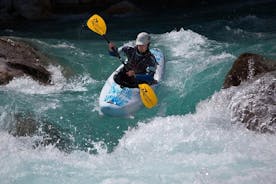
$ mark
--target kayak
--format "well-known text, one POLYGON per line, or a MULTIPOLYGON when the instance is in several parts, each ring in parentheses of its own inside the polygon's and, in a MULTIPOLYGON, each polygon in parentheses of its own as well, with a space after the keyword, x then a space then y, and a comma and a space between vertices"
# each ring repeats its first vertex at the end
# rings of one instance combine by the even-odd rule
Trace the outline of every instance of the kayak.
MULTIPOLYGON (((139 88, 134 88, 122 87, 115 82, 113 78, 115 74, 116 74, 121 70, 124 65, 122 64, 112 73, 105 83, 101 91, 99 99, 99 104, 100 110, 103 114, 111 116, 123 117, 127 117, 133 115, 137 111, 143 107, 143 104, 141 100, 139 88)), ((158 64, 154 78, 158 83, 150 86, 155 90, 162 78, 163 77, 165 60, 164 55, 160 49, 156 48, 151 48, 150 51, 155 57, 158 64)))

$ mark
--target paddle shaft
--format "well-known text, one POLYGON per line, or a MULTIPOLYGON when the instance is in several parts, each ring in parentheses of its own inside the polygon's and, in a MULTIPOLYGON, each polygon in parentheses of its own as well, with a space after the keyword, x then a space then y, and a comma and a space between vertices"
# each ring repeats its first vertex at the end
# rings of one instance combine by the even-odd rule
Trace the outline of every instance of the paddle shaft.
POLYGON ((108 44, 110 43, 109 39, 104 35, 101 36, 106 40, 108 44))
MULTIPOLYGON (((112 51, 116 54, 116 58, 117 56, 121 62, 121 63, 125 65, 125 64, 122 60, 120 55, 117 50, 113 47, 112 46, 112 51)), ((105 34, 101 36, 106 40, 106 41, 108 44, 111 43, 109 39, 107 38, 105 34)))

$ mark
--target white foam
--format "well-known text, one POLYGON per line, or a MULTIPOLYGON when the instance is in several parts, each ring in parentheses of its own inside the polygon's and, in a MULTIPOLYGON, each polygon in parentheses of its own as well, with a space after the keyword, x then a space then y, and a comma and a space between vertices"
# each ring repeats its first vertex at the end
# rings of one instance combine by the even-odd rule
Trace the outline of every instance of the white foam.
POLYGON ((33 43, 34 42, 35 42, 41 45, 48 46, 46 47, 59 48, 72 49, 76 49, 75 45, 74 44, 67 41, 57 41, 57 43, 51 44, 41 40, 35 39, 31 39, 33 43))
POLYGON ((169 53, 170 57, 169 60, 166 56, 166 80, 164 84, 170 88, 178 91, 178 95, 181 96, 185 95, 186 87, 186 82, 190 80, 194 75, 211 67, 220 63, 233 61, 232 60, 236 57, 231 54, 224 51, 228 46, 227 44, 223 43, 218 43, 190 30, 185 30, 182 28, 178 31, 173 31, 160 35, 154 37, 157 46, 166 45, 166 53, 169 53), (217 52, 217 50, 222 50, 222 52, 217 52))
POLYGON ((97 82, 93 79, 87 74, 86 74, 82 76, 78 76, 74 78, 69 80, 64 77, 62 73, 62 69, 60 66, 56 66, 50 65, 47 69, 49 70, 52 75, 52 79, 51 85, 45 85, 41 84, 38 82, 27 76, 16 78, 11 81, 6 85, 4 87, 0 87, 4 90, 11 90, 20 92, 28 94, 40 94, 59 93, 65 91, 87 91, 86 85, 97 82))
MULTIPOLYGON (((133 184, 152 183, 197 183, 250 183, 254 184, 263 183, 273 183, 276 179, 275 173, 276 167, 276 136, 259 134, 249 131, 242 126, 232 124, 231 105, 234 101, 233 92, 239 92, 235 87, 215 93, 211 98, 198 103, 195 114, 161 117, 157 117, 141 122, 134 128, 126 131, 114 152, 108 154, 106 148, 101 142, 94 144, 98 151, 99 155, 91 155, 83 151, 78 151, 68 154, 62 152, 52 146, 33 148, 35 137, 13 137, 6 132, 0 131, 0 159, 1 163, 0 176, 2 184, 19 183, 80 183, 101 183, 105 184, 112 183, 129 183, 133 184)), ((181 30, 165 34, 170 37, 178 37, 171 40, 161 36, 157 44, 171 45, 168 49, 172 54, 172 59, 168 61, 167 68, 175 73, 179 72, 188 78, 192 71, 198 72, 204 70, 210 64, 224 62, 231 59, 232 55, 224 52, 217 54, 212 53, 212 48, 221 45, 190 31, 181 30), (182 47, 178 46, 178 42, 185 47, 184 40, 188 46, 182 51, 182 47), (189 35, 195 39, 195 45, 189 35), (208 58, 205 62, 201 57, 208 58), (177 39, 182 39, 183 35, 185 39, 181 41, 177 39), (195 55, 198 50, 199 56, 195 55), (188 51, 193 53, 189 55, 188 51)), ((57 71, 55 83, 50 91, 54 93, 66 90, 86 90, 87 78, 82 83, 83 76, 75 80, 80 88, 65 80, 61 73, 61 69, 54 67, 57 71)), ((22 86, 23 91, 15 86, 21 84, 21 80, 8 89, 33 94, 32 90, 28 91, 28 82, 32 79, 27 79, 27 84, 22 86)), ((177 77, 175 83, 183 84, 183 77, 177 77)), ((49 93, 48 89, 42 89, 40 93, 49 93)), ((1 114, 0 121, 4 120, 5 114, 1 114)), ((88 76, 88 83, 95 81, 88 76)), ((173 78, 168 76, 166 83, 173 78)))
POLYGON ((197 107, 196 113, 183 116, 171 116, 163 118, 159 117, 152 120, 148 123, 140 123, 137 128, 129 130, 120 142, 120 143, 114 154, 118 157, 123 157, 129 159, 123 164, 128 164, 128 167, 140 172, 145 176, 147 172, 157 175, 163 176, 165 183, 206 183, 238 183, 244 181, 252 183, 259 183, 264 180, 271 184, 276 178, 274 172, 276 168, 274 156, 276 156, 276 136, 266 135, 260 135, 253 132, 247 131, 245 127, 237 125, 233 125, 231 119, 231 111, 228 106, 231 104, 232 90, 222 90, 214 95, 211 99, 201 102, 197 107), (135 161, 131 161, 130 158, 135 158, 135 161), (144 172, 138 169, 143 168, 144 172), (265 170, 265 175, 262 175, 265 170), (243 175, 238 174, 243 172, 243 175))
MULTIPOLYGON (((229 105, 232 113, 231 114, 232 121, 240 123, 244 121, 247 126, 255 124, 255 129, 260 131, 264 128, 267 128, 275 132, 276 130, 276 124, 272 122, 275 121, 275 117, 276 111, 275 103, 276 93, 274 89, 275 87, 275 75, 267 74, 261 77, 256 80, 252 78, 254 71, 249 72, 248 82, 242 83, 234 94, 229 105), (250 124, 245 122, 251 122, 250 124)), ((249 70, 250 68, 250 62, 249 64, 249 70)))
POLYGON ((162 34, 160 38, 158 40, 157 46, 160 45, 168 45, 169 49, 171 50, 172 56, 176 57, 187 58, 193 58, 198 55, 202 55, 202 49, 200 48, 207 46, 206 44, 208 44, 208 40, 207 38, 196 33, 191 30, 184 30, 182 27, 179 31, 175 31, 175 30, 168 33, 162 34))
POLYGON ((98 151, 99 155, 91 155, 82 151, 78 151, 68 154, 63 153, 51 146, 32 149, 33 137, 16 138, 4 132, 0 132, 0 156, 1 160, 0 177, 4 181, 9 181, 25 183, 29 183, 29 178, 35 176, 37 182, 42 183, 111 183, 204 183, 251 183, 256 184, 265 181, 272 184, 275 180, 276 157, 276 136, 257 134, 231 123, 231 112, 229 108, 235 87, 215 93, 211 98, 199 103, 194 114, 163 117, 158 117, 139 123, 137 127, 127 130, 114 152, 108 154, 105 146, 101 143, 94 144, 98 151))
POLYGON ((240 28, 232 28, 229 26, 225 26, 225 29, 228 31, 232 32, 236 35, 240 36, 242 38, 252 37, 257 38, 264 38, 265 36, 266 35, 270 35, 266 33, 266 34, 259 32, 251 32, 244 30, 240 28))

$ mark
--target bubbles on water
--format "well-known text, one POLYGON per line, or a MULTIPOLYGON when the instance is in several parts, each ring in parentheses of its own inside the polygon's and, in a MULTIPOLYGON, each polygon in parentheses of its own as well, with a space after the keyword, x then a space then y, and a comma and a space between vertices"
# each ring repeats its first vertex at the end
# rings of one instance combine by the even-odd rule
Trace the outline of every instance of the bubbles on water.
MULTIPOLYGON (((1 180, 10 183, 24 182, 28 183, 33 179, 39 182, 52 183, 190 183, 271 183, 275 182, 275 154, 276 144, 275 136, 260 135, 248 131, 244 128, 231 124, 232 115, 228 105, 235 101, 231 94, 235 89, 217 91, 211 98, 200 102, 197 106, 195 113, 184 115, 152 118, 139 123, 135 128, 127 130, 114 152, 107 154, 105 146, 102 142, 96 143, 87 141, 95 147, 88 148, 86 152, 77 150, 69 154, 60 151, 52 145, 33 149, 33 137, 13 137, 6 132, 0 131, 0 153, 1 163, 0 176, 1 180), (98 151, 97 155, 87 154, 94 148, 98 151)), ((163 35, 157 36, 157 44, 169 45, 168 49, 169 53, 167 69, 168 73, 165 84, 172 87, 172 91, 179 90, 179 93, 183 93, 182 85, 186 86, 185 78, 191 79, 192 72, 199 72, 205 70, 211 65, 227 61, 234 56, 226 52, 215 52, 211 48, 226 48, 224 44, 214 42, 194 32, 182 30, 163 35), (184 75, 175 77, 168 74, 180 73, 184 75), (165 36, 177 37, 171 40, 165 36), (185 40, 188 47, 184 45, 185 40), (183 45, 185 51, 181 50, 183 45), (191 43, 195 39, 195 44, 191 43)), ((53 86, 43 86, 30 79, 23 78, 12 85, 3 87, 7 90, 12 90, 29 94, 50 94, 68 91, 87 91, 89 83, 96 82, 88 75, 84 74, 68 80, 63 77, 61 68, 53 66, 54 80, 53 86)), ((60 104, 58 99, 50 99, 52 109, 58 108, 60 104)), ((97 104, 98 94, 95 94, 90 102, 90 106, 97 104)), ((65 115, 58 115, 59 119, 65 120, 65 115)), ((0 118, 1 122, 6 115, 2 113, 0 118)), ((237 97, 242 97, 245 93, 241 92, 237 97)), ((44 109, 46 104, 39 104, 44 109)), ((159 115, 164 115, 163 109, 159 115)), ((94 110, 97 111, 97 105, 94 110)))
MULTIPOLYGON (((134 170, 143 165, 143 169, 149 171, 154 175, 165 175, 162 171, 153 168, 162 168, 165 164, 167 173, 172 169, 176 177, 173 177, 174 181, 180 181, 183 183, 200 183, 204 182, 217 183, 224 183, 231 180, 233 182, 245 180, 254 183, 258 183, 267 177, 270 183, 275 177, 271 167, 275 169, 275 163, 274 159, 276 146, 275 141, 276 136, 264 135, 260 135, 253 132, 248 132, 245 127, 236 126, 231 123, 231 111, 228 106, 232 103, 233 88, 215 93, 211 98, 199 103, 195 113, 181 116, 155 117, 147 122, 141 122, 136 128, 128 130, 113 154, 120 157, 131 158, 136 158, 136 160, 129 161, 134 170), (265 167, 266 176, 260 176, 265 167), (241 172, 245 174, 241 177, 237 174, 241 172)), ((140 172, 141 176, 146 173, 140 172)))
POLYGON ((67 91, 87 91, 87 87, 86 86, 92 83, 96 83, 97 82, 88 75, 89 74, 85 74, 82 76, 77 76, 70 79, 66 79, 63 75, 62 73, 62 69, 60 66, 56 66, 50 65, 48 69, 52 75, 52 81, 50 85, 44 85, 34 80, 30 77, 26 76, 13 79, 10 83, 1 88, 5 90, 11 90, 20 92, 28 94, 44 94, 57 93, 67 91))
MULTIPOLYGON (((197 84, 195 78, 202 73, 215 66, 224 63, 231 61, 236 57, 229 53, 225 51, 229 45, 225 43, 220 43, 214 40, 210 40, 206 37, 195 32, 191 30, 186 30, 182 28, 178 31, 174 30, 170 32, 160 35, 154 37, 157 47, 160 46, 166 45, 165 56, 166 60, 165 75, 165 80, 164 85, 177 92, 177 96, 184 97, 191 92, 191 89, 195 89, 199 84, 197 84)), ((216 77, 217 73, 211 74, 206 73, 203 77, 207 77, 210 76, 214 78, 205 79, 209 81, 216 77)), ((222 72, 218 70, 214 72, 222 72)), ((204 82, 204 79, 201 80, 204 82)))
POLYGON ((252 76, 249 75, 249 81, 244 83, 238 88, 236 92, 234 92, 229 107, 232 113, 231 116, 233 122, 238 123, 244 123, 246 128, 253 130, 261 132, 276 132, 276 114, 275 99, 276 95, 275 90, 275 86, 276 84, 274 80, 275 78, 275 73, 267 74, 256 79, 252 79, 252 76))
MULTIPOLYGON (((75 178, 82 181, 81 183, 86 181, 102 183, 114 183, 118 182, 135 183, 156 183, 161 181, 164 183, 208 183, 235 183, 239 181, 248 181, 251 183, 258 183, 264 179, 269 183, 275 179, 274 173, 275 165, 275 136, 259 135, 231 125, 231 115, 229 111, 228 106, 231 101, 232 88, 215 93, 211 98, 201 102, 198 106, 195 113, 179 116, 157 117, 139 123, 137 127, 127 130, 114 152, 107 154, 104 144, 101 142, 95 144, 93 142, 89 142, 95 146, 86 152, 80 151, 75 151, 69 154, 65 154, 50 146, 44 147, 34 150, 26 145, 31 145, 30 138, 20 139, 12 137, 6 133, 0 132, 0 154, 4 159, 2 163, 7 169, 1 172, 1 178, 7 179, 11 173, 17 172, 22 173, 25 165, 29 166, 25 173, 27 176, 37 172, 37 179, 41 181, 45 172, 52 178, 51 182, 56 182, 54 177, 58 172, 58 176, 72 182, 72 179, 67 178, 68 172, 73 173, 83 173, 75 178), (87 153, 97 148, 98 155, 90 155, 87 153), (261 174, 265 171, 265 175, 261 174), (243 173, 242 177, 239 173, 243 173)), ((21 177, 15 177, 16 182, 21 177)))
POLYGON ((183 58, 183 57, 188 59, 196 57, 198 55, 202 54, 202 47, 206 47, 208 43, 208 39, 205 37, 196 33, 191 30, 185 30, 182 28, 178 31, 174 31, 176 30, 161 35, 161 36, 156 44, 158 46, 167 45, 173 57, 179 57, 183 58))
POLYGON ((75 45, 74 44, 67 41, 57 41, 57 43, 51 44, 41 40, 35 39, 30 39, 34 42, 44 46, 56 48, 60 48, 71 49, 76 49, 75 45))

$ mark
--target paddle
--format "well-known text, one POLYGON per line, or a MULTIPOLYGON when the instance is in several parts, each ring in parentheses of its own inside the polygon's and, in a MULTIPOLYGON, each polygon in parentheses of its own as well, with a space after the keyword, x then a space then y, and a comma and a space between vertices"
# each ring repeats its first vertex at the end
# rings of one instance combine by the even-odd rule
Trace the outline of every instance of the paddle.
POLYGON ((153 89, 147 84, 138 84, 138 86, 140 90, 140 96, 143 103, 145 107, 150 108, 154 107, 158 102, 158 99, 153 89))
MULTIPOLYGON (((106 34, 106 32, 107 28, 104 20, 103 19, 103 18, 96 14, 95 14, 89 18, 87 22, 87 25, 89 29, 96 33, 100 35, 106 40, 108 44, 110 43, 109 39, 105 36, 106 34)), ((116 48, 112 48, 112 49, 116 54, 116 55, 120 60, 123 64, 125 63, 121 60, 121 58, 119 54, 115 49, 116 48)))
MULTIPOLYGON (((96 14, 95 14, 89 18, 87 22, 87 25, 89 29, 98 34, 102 36, 107 42, 107 43, 111 43, 110 42, 106 36, 106 34, 107 28, 104 20, 103 19, 103 18, 96 14)), ((151 87, 147 84, 139 84, 138 87, 139 87, 141 100, 145 106, 145 107, 150 108, 154 107, 157 104, 158 100, 156 95, 151 87)), ((120 56, 118 52, 113 48, 112 48, 116 55, 124 65, 124 62, 122 61, 120 56)))

